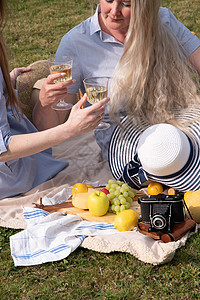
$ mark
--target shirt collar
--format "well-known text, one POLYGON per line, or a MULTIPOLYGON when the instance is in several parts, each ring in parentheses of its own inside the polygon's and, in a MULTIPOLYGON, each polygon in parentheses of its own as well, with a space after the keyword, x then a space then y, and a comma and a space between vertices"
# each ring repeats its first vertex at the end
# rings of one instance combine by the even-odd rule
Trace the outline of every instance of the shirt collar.
POLYGON ((104 42, 113 42, 119 44, 123 44, 117 40, 112 36, 102 31, 99 22, 98 15, 100 12, 101 11, 100 4, 98 4, 97 7, 95 14, 91 17, 90 30, 90 35, 92 35, 98 32, 99 32, 101 40, 104 42))

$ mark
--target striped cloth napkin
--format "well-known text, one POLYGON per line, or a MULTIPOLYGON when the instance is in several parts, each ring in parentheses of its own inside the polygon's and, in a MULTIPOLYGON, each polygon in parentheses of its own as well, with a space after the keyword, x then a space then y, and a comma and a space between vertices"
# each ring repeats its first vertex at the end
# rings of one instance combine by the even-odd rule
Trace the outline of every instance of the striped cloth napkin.
POLYGON ((28 207, 23 208, 24 217, 27 222, 27 229, 24 230, 10 237, 10 241, 11 255, 14 261, 15 266, 27 266, 40 264, 60 260, 66 257, 81 244, 86 236, 106 235, 118 232, 113 225, 106 223, 93 222, 83 221, 80 217, 73 215, 67 215, 57 212, 51 214, 41 209, 28 207))

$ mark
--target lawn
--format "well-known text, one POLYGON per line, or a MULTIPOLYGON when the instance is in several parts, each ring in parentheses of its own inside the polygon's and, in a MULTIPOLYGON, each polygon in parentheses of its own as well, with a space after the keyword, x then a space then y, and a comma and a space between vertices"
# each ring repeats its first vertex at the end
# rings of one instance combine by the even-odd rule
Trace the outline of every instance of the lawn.
MULTIPOLYGON (((9 237, 19 231, 0 227, 0 299, 74 299, 116 299, 200 299, 200 234, 195 234, 187 241, 186 246, 179 249, 171 262, 160 266, 155 266, 141 262, 131 255, 126 253, 117 253, 105 254, 79 248, 68 257, 61 261, 37 266, 25 267, 14 267, 13 261, 10 255, 9 237)), ((9 8, 8 19, 4 32, 4 37, 8 46, 10 61, 10 69, 19 66, 26 66, 38 59, 46 59, 55 52, 62 36, 73 27, 92 14, 89 0, 7 0, 9 8)), ((162 5, 169 7, 177 18, 200 37, 200 11, 199 0, 188 1, 184 0, 164 0, 162 5)))

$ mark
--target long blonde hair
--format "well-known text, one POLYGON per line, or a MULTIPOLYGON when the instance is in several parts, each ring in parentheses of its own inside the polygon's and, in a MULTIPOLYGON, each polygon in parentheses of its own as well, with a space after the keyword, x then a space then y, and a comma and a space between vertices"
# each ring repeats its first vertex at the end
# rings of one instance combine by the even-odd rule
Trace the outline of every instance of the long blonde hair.
POLYGON ((169 122, 169 120, 174 119, 177 111, 181 113, 186 109, 193 107, 200 107, 200 98, 197 91, 198 82, 198 76, 189 62, 182 48, 170 30, 161 21, 159 16, 160 0, 132 0, 131 5, 131 16, 129 28, 124 48, 124 52, 115 70, 111 86, 110 94, 111 102, 111 118, 117 115, 125 104, 127 115, 134 120, 145 120, 152 124, 164 122, 169 122))
POLYGON ((20 108, 20 104, 17 98, 14 90, 12 86, 10 76, 9 69, 8 60, 5 43, 4 42, 2 34, 2 29, 4 25, 4 24, 5 4, 3 0, 0 0, 0 65, 4 78, 7 87, 8 93, 6 105, 8 108, 9 104, 14 115, 17 115, 20 119, 20 113, 21 109, 20 108))

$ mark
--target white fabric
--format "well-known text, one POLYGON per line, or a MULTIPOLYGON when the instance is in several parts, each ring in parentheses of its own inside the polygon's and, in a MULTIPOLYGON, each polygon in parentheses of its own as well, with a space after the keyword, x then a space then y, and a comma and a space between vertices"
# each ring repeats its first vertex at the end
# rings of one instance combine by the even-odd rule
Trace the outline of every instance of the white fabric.
POLYGON ((86 236, 102 234, 100 233, 105 231, 107 235, 113 233, 117 230, 113 226, 106 223, 100 223, 84 221, 79 216, 70 215, 66 215, 59 212, 53 213, 51 214, 40 209, 32 208, 24 208, 24 215, 28 223, 27 229, 10 237, 11 254, 14 260, 15 266, 27 266, 40 264, 48 262, 60 260, 66 257, 79 246, 85 237, 86 236))
POLYGON ((190 154, 190 144, 188 139, 186 135, 180 130, 174 126, 167 124, 156 124, 146 129, 141 135, 139 139, 137 150, 138 156, 143 167, 145 171, 152 175, 163 176, 170 175, 175 173, 182 169, 187 162, 190 154))
MULTIPOLYGON (((27 266, 40 264, 48 262, 61 260, 67 256, 81 245, 82 247, 100 252, 108 253, 114 251, 127 252, 133 255, 143 262, 150 263, 155 265, 169 262, 173 257, 177 248, 184 246, 191 233, 188 233, 176 242, 164 243, 161 241, 157 241, 136 231, 136 227, 131 231, 120 232, 114 228, 113 224, 83 221, 80 217, 68 214, 68 215, 57 212, 51 214, 41 209, 26 207, 24 210, 24 217, 27 222, 27 229, 10 237, 10 241, 11 253, 15 266, 27 266)), ((53 197, 44 197, 45 204, 55 204, 65 200, 71 193, 71 188, 65 188, 53 197)))

